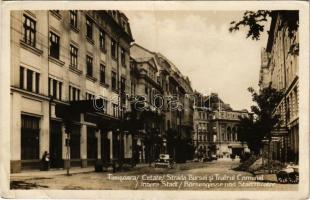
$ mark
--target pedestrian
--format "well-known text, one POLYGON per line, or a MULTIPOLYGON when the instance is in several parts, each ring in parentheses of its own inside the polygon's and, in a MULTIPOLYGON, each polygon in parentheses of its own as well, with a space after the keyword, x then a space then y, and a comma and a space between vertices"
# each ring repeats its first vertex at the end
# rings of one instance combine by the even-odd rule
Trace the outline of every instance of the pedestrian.
POLYGON ((42 157, 41 162, 41 170, 44 171, 48 171, 49 169, 50 160, 50 156, 48 152, 46 151, 45 151, 42 157))

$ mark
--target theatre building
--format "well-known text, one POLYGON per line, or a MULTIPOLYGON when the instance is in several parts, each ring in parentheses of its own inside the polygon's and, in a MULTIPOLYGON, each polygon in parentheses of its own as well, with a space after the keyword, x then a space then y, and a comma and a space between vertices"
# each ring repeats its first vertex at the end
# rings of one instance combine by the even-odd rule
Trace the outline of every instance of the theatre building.
POLYGON ((51 154, 51 168, 62 168, 68 166, 79 166, 84 167, 93 165, 98 158, 109 163, 113 158, 126 159, 131 159, 132 138, 131 133, 123 126, 126 114, 130 111, 125 93, 130 93, 130 75, 129 71, 130 55, 130 44, 133 40, 127 18, 121 11, 91 11, 63 10, 41 11, 22 10, 11 12, 11 88, 10 92, 11 104, 11 173, 30 168, 39 169, 41 156, 46 151, 51 154), (94 103, 93 99, 100 99, 94 103))

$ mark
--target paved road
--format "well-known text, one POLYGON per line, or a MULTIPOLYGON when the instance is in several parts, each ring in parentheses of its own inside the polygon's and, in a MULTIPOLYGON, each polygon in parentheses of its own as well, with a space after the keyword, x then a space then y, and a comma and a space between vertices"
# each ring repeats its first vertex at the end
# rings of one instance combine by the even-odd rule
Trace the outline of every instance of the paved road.
POLYGON ((298 184, 276 184, 274 175, 253 177, 250 173, 244 172, 238 172, 231 169, 238 165, 238 161, 228 161, 216 161, 208 163, 193 163, 177 164, 174 169, 166 169, 143 166, 138 166, 130 171, 113 173, 109 172, 84 172, 76 173, 70 176, 53 172, 29 173, 25 175, 19 174, 15 174, 11 175, 11 189, 87 189, 91 190, 118 189, 161 190, 298 190, 298 184))

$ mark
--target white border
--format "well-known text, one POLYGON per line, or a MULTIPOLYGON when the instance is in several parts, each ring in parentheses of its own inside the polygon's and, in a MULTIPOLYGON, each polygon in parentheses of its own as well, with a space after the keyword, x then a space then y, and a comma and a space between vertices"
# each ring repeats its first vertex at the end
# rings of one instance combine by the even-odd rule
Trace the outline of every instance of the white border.
POLYGON ((1 44, 0 93, 0 144, 1 148, 0 157, 1 161, 0 166, 0 186, 3 197, 14 198, 91 198, 118 199, 206 199, 235 199, 239 198, 254 199, 269 199, 270 197, 278 199, 305 199, 309 194, 309 7, 308 2, 294 1, 270 1, 266 2, 258 1, 231 1, 205 2, 199 1, 191 2, 159 1, 153 2, 129 1, 125 2, 117 1, 111 2, 96 1, 54 2, 35 2, 3 2, 1 9, 1 44), (277 10, 281 9, 292 10, 300 9, 300 26, 299 30, 300 34, 299 89, 299 103, 300 165, 300 178, 299 191, 283 191, 279 192, 257 191, 160 191, 108 190, 104 191, 92 190, 79 191, 57 190, 9 190, 9 179, 10 169, 9 165, 10 157, 10 115, 10 87, 10 18, 10 10, 24 10, 71 9, 79 9, 84 10, 93 9, 142 10, 245 10, 277 10))

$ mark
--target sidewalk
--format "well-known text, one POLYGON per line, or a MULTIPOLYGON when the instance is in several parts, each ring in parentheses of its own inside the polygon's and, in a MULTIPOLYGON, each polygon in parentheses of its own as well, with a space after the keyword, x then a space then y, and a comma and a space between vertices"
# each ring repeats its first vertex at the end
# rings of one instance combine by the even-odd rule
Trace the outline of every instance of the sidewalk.
MULTIPOLYGON (((67 170, 62 168, 60 169, 51 169, 48 171, 31 170, 27 170, 23 171, 20 173, 13 173, 12 172, 11 177, 36 177, 61 175, 66 175, 67 171, 67 170)), ((92 166, 84 168, 78 167, 74 167, 70 168, 70 174, 76 174, 83 173, 94 172, 94 167, 92 166)))
MULTIPOLYGON (((44 176, 45 177, 59 175, 66 175, 68 170, 61 168, 58 169, 50 169, 49 171, 31 170, 25 170, 19 173, 13 173, 12 172, 11 177, 40 177, 44 176)), ((75 174, 86 173, 95 172, 94 166, 90 166, 85 168, 78 167, 74 167, 70 168, 69 173, 71 174, 75 174)), ((138 163, 133 169, 147 167, 150 165, 147 163, 138 163)))

